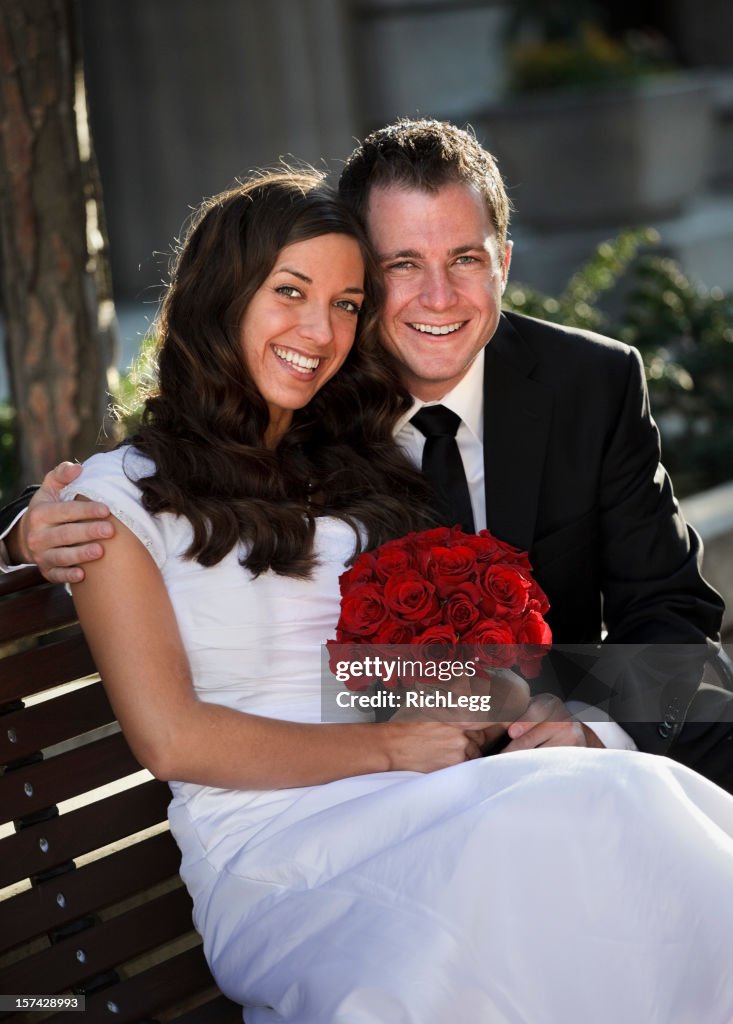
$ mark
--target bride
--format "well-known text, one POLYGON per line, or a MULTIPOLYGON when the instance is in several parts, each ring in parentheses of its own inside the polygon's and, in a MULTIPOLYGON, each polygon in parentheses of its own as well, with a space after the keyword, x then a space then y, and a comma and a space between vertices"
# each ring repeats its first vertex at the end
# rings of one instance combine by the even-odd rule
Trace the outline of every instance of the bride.
POLYGON ((380 290, 364 233, 315 173, 285 171, 258 176, 203 205, 180 253, 160 317, 159 383, 132 444, 90 459, 65 496, 104 502, 117 518, 115 535, 73 590, 78 612, 119 720, 138 759, 173 790, 169 817, 210 967, 222 990, 245 1007, 247 1024, 286 1021, 296 1024, 440 1024, 449 1019, 500 1024, 728 1023, 733 1018, 733 920, 724 913, 733 892, 733 800, 709 781, 665 759, 630 752, 564 748, 479 757, 487 736, 480 724, 408 721, 320 723, 320 646, 332 635, 339 611, 338 577, 357 551, 431 524, 425 485, 390 440, 393 422, 410 404, 374 334, 380 290))

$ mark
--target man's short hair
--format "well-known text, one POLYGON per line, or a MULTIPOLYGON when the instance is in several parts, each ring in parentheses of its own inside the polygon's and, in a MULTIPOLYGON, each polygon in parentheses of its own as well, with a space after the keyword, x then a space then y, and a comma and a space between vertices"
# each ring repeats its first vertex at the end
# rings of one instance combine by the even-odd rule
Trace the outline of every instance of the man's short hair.
POLYGON ((483 197, 496 232, 499 254, 504 255, 511 206, 501 174, 493 157, 478 141, 472 129, 461 129, 452 124, 431 119, 400 119, 394 123, 371 133, 350 155, 341 174, 338 187, 340 195, 365 223, 370 191, 375 186, 396 186, 433 192, 446 184, 463 183, 474 186, 483 197))

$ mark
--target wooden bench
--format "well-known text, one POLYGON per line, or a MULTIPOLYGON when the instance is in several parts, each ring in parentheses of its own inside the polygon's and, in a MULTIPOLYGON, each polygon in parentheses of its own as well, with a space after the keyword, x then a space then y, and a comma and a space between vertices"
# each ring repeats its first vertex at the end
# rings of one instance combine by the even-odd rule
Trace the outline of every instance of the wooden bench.
MULTIPOLYGON (((167 828, 168 787, 141 770, 120 733, 75 616, 73 605, 63 587, 46 584, 35 569, 0 577, 0 791, 0 995, 85 994, 84 1022, 177 1022, 181 1024, 233 1024, 242 1020, 242 1010, 218 993, 202 954, 199 938, 191 926, 191 902, 178 877, 179 854, 167 828)), ((0 1013, 0 1020, 72 1022, 67 1013, 0 1013)), ((717 663, 716 672, 732 685, 729 663, 717 663)))
POLYGON ((191 923, 191 901, 178 876, 180 856, 167 827, 168 786, 142 771, 121 735, 78 623, 71 599, 61 586, 46 584, 34 568, 0 577, 0 864, 0 993, 4 995, 84 994, 87 1011, 79 1018, 55 1011, 0 1013, 0 1020, 33 1021, 177 1022, 181 1024, 231 1024, 242 1021, 242 1010, 218 992, 203 957, 200 940, 191 923))

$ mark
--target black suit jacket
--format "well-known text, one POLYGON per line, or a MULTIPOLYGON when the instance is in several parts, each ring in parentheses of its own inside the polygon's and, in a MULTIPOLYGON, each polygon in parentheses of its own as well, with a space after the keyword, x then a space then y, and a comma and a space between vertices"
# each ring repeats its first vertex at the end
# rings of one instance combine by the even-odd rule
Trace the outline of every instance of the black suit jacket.
POLYGON ((568 329, 507 312, 485 352, 484 452, 487 526, 497 536, 529 552, 535 575, 552 602, 548 618, 556 645, 597 644, 604 624, 608 632, 600 661, 588 675, 578 668, 583 659, 566 658, 566 670, 553 666, 561 695, 603 704, 645 751, 664 752, 675 737, 700 680, 708 637, 717 638, 724 606, 721 597, 701 578, 701 539, 685 523, 660 460, 659 436, 651 415, 641 359, 636 349, 589 332, 568 329))

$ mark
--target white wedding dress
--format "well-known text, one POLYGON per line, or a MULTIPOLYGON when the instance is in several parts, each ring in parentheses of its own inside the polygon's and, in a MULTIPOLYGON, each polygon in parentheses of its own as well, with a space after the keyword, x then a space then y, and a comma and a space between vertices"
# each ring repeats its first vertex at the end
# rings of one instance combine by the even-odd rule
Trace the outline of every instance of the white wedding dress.
MULTIPOLYGON (((203 935, 207 957, 221 990, 244 1005, 247 1024, 446 1024, 730 1024, 733 1019, 733 798, 683 766, 650 755, 581 749, 554 749, 495 756, 426 775, 407 772, 361 776, 311 788, 242 793, 174 782, 169 822, 183 855, 182 874, 194 900, 196 926, 203 935)), ((254 713, 307 722, 320 721, 320 646, 333 632, 339 610, 338 577, 353 546, 353 532, 337 520, 323 519, 316 533, 320 564, 311 582, 268 574, 252 581, 233 552, 212 570, 181 558, 191 536, 187 521, 167 514, 153 519, 141 508, 134 480, 151 466, 134 452, 94 456, 70 490, 107 503, 149 549, 168 585, 200 698, 254 713)))

